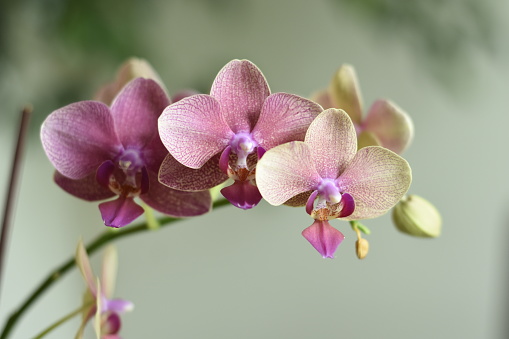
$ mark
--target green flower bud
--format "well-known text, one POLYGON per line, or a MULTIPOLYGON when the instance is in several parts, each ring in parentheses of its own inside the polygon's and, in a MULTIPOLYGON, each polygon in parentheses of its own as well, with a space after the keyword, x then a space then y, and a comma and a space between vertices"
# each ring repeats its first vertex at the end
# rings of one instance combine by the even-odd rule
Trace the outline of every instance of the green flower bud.
POLYGON ((415 195, 411 195, 403 198, 392 210, 392 220, 399 231, 413 236, 422 237, 437 237, 440 235, 442 226, 442 220, 439 212, 430 202, 423 198, 415 195))

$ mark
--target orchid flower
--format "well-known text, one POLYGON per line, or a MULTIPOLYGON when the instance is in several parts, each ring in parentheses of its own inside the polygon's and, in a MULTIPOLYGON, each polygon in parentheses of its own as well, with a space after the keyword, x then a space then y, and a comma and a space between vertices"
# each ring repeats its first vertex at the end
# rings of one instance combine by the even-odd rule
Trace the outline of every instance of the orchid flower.
MULTIPOLYGON (((128 84, 117 96, 110 107, 100 102, 92 101, 85 101, 74 103, 59 109, 50 114, 44 122, 41 129, 41 138, 43 147, 50 161, 57 170, 54 177, 57 184, 67 192, 79 198, 89 201, 96 201, 118 196, 116 200, 100 203, 99 208, 104 222, 107 226, 120 227, 127 225, 143 213, 143 208, 135 202, 133 198, 138 197, 155 210, 176 217, 183 217, 200 215, 209 211, 211 206, 210 192, 183 192, 166 187, 158 182, 157 175, 160 166, 167 153, 157 133, 157 120, 160 113, 169 104, 169 100, 164 92, 156 82, 149 79, 137 78, 128 84)), ((176 167, 185 167, 174 161, 176 167)))
POLYGON ((394 103, 388 100, 380 99, 374 102, 364 119, 362 118, 363 104, 356 73, 354 69, 351 65, 346 64, 341 66, 332 79, 330 84, 327 90, 323 90, 314 95, 313 99, 317 102, 322 105, 324 109, 331 108, 336 108, 345 110, 352 120, 357 132, 359 144, 359 148, 366 146, 381 146, 389 149, 396 153, 401 154, 409 145, 413 139, 414 129, 411 118, 398 106, 394 103))
POLYGON ((280 205, 292 200, 294 205, 305 205, 307 213, 315 219, 314 223, 301 233, 323 257, 332 258, 338 246, 344 238, 343 234, 329 224, 328 220, 339 218, 351 220, 374 218, 384 214, 400 200, 408 189, 411 182, 411 170, 406 160, 389 150, 378 146, 368 146, 357 151, 357 141, 355 128, 349 116, 343 110, 329 109, 319 115, 311 124, 306 134, 304 142, 297 141, 284 144, 267 151, 257 166, 256 181, 263 198, 273 205, 280 205))
POLYGON ((188 97, 166 108, 159 119, 159 132, 163 143, 171 154, 164 160, 159 173, 159 181, 172 188, 190 191, 209 189, 222 183, 231 177, 234 181, 233 185, 224 188, 220 191, 231 203, 240 208, 247 209, 256 206, 261 199, 255 180, 255 165, 265 151, 283 143, 295 140, 302 140, 310 123, 322 110, 318 104, 298 96, 285 93, 270 94, 269 86, 260 70, 248 60, 233 60, 222 69, 215 79, 209 95, 196 95, 188 97), (176 175, 174 162, 175 160, 188 167, 189 175, 176 175))
POLYGON ((120 314, 133 309, 134 305, 129 301, 122 299, 110 299, 113 294, 117 270, 117 254, 114 246, 109 246, 106 250, 103 258, 102 269, 102 276, 100 280, 94 276, 87 254, 82 241, 80 241, 77 248, 76 255, 76 263, 86 283, 88 288, 85 294, 84 301, 85 305, 91 305, 84 310, 82 322, 75 339, 81 339, 86 325, 88 321, 94 318, 94 326, 96 333, 98 339, 121 339, 118 335, 121 325, 120 314))

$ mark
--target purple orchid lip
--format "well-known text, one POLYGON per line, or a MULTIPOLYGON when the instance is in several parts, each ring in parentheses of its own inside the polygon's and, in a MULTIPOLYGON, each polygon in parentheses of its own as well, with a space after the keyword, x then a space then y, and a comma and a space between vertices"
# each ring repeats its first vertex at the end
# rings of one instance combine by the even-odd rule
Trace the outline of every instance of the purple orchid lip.
POLYGON ((250 181, 242 181, 236 180, 233 184, 229 186, 222 189, 221 192, 225 198, 229 201, 235 206, 242 209, 250 209, 254 207, 261 201, 262 197, 257 187, 253 185, 250 181))
POLYGON ((327 220, 315 220, 313 224, 302 232, 302 234, 317 251, 321 254, 323 258, 334 258, 334 255, 338 247, 345 237, 342 233, 330 225, 327 220))

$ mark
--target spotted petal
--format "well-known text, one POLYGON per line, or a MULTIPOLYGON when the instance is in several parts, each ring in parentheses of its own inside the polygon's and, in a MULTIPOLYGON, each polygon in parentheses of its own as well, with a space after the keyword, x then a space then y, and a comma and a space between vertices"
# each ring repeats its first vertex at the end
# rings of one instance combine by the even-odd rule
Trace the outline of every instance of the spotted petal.
POLYGON ((378 146, 369 146, 358 151, 355 157, 347 168, 337 180, 340 190, 351 195, 355 202, 355 211, 346 219, 353 220, 375 218, 385 213, 397 203, 402 198, 409 188, 411 181, 411 170, 406 160, 389 150, 378 146))
POLYGON ((323 178, 336 179, 345 168, 354 156, 357 150, 357 141, 356 132, 350 118, 343 110, 335 109, 328 109, 319 115, 310 125, 305 138, 305 142, 309 147, 318 172, 323 178))
POLYGON ((310 149, 304 142, 296 141, 278 146, 266 152, 259 161, 256 168, 256 183, 263 198, 273 205, 280 205, 297 195, 304 192, 315 189, 321 179, 311 159, 311 154, 310 149))
POLYGON ((172 156, 187 167, 195 168, 200 168, 212 157, 224 149, 234 134, 226 123, 221 114, 221 109, 219 103, 213 97, 206 95, 195 95, 183 99, 167 107, 163 112, 159 119, 159 131, 161 140, 172 156))
POLYGON ((160 183, 157 178, 157 173, 149 172, 150 188, 146 194, 141 194, 140 197, 146 204, 158 211, 171 216, 178 217, 188 217, 201 215, 210 211, 212 202, 209 191, 191 192, 178 191, 170 188, 160 183))
POLYGON ((335 108, 341 109, 345 110, 355 124, 360 125, 363 110, 361 94, 359 87, 356 72, 352 65, 343 64, 333 77, 329 86, 329 92, 330 98, 335 108))
POLYGON ((154 80, 141 78, 136 78, 125 86, 112 103, 111 110, 116 130, 120 140, 125 147, 137 147, 140 149, 144 148, 154 137, 157 133, 157 120, 164 109, 170 104, 169 100, 164 91, 154 80))
POLYGON ((251 62, 247 60, 233 60, 223 67, 216 77, 212 86, 210 94, 220 103, 223 116, 230 127, 235 133, 242 132, 250 132, 257 122, 263 103, 270 93, 268 85, 261 71, 251 62))
POLYGON ((116 196, 110 189, 103 186, 98 183, 96 179, 96 173, 94 172, 84 178, 75 180, 67 178, 57 171, 55 171, 54 176, 54 180, 58 186, 59 186, 65 191, 81 199, 89 201, 95 201, 102 200, 116 196))
POLYGON ((407 148, 413 139, 414 129, 411 118, 398 106, 392 102, 387 100, 377 100, 371 107, 366 118, 363 123, 362 126, 364 130, 373 133, 380 142, 382 146, 400 154, 407 148))
POLYGON ((68 105, 55 111, 48 116, 41 127, 41 139, 43 147, 50 161, 57 170, 65 176, 71 179, 81 179, 89 175, 96 170, 103 161, 113 158, 119 150, 121 146, 115 130, 113 120, 108 107, 101 102, 83 101, 68 105))
POLYGON ((261 111, 259 119, 252 132, 254 138, 260 146, 267 150, 281 144, 292 141, 303 141, 307 130, 311 123, 322 110, 321 106, 310 100, 295 95, 284 93, 276 93, 269 96, 265 101, 261 111))
POLYGON ((186 191, 200 191, 212 188, 226 181, 229 177, 219 169, 219 155, 214 156, 199 169, 192 169, 181 164, 170 155, 169 153, 161 165, 159 172, 159 181, 166 186, 177 190, 186 191))

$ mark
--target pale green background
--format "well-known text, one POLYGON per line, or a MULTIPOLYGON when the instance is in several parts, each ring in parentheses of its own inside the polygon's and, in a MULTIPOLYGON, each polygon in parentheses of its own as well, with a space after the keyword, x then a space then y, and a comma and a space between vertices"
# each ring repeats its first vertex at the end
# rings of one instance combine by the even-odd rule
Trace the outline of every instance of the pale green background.
MULTIPOLYGON (((284 91, 306 96, 327 85, 333 72, 345 61, 356 65, 366 105, 381 96, 394 100, 412 116, 416 127, 415 140, 404 156, 412 165, 414 180, 410 191, 432 200, 443 214, 444 227, 442 236, 435 240, 412 238, 397 232, 387 216, 366 223, 372 230, 370 255, 362 262, 354 254, 354 235, 346 222, 333 222, 347 237, 333 260, 323 260, 299 233, 313 221, 301 210, 263 204, 247 212, 229 206, 204 216, 182 222, 156 233, 147 233, 119 241, 120 268, 116 295, 134 301, 135 311, 123 316, 122 338, 395 338, 506 338, 508 334, 508 240, 509 164, 505 148, 509 101, 508 24, 502 22, 509 9, 506 1, 487 2, 494 10, 496 52, 490 55, 475 47, 469 51, 470 65, 457 75, 453 90, 431 76, 423 57, 398 35, 385 37, 350 11, 340 11, 328 1, 287 0, 283 1, 257 1, 217 8, 204 2, 190 1, 161 2, 141 13, 138 34, 145 37, 144 52, 162 77, 170 91, 202 82, 208 87, 221 66, 235 58, 248 58, 261 68, 273 92, 284 91)), ((96 204, 83 202, 64 193, 50 180, 53 172, 36 136, 38 127, 32 126, 33 136, 29 142, 1 296, 0 313, 1 321, 53 267, 72 255, 80 235, 87 242, 104 230, 96 204)), ((9 43, 19 56, 2 77, 0 187, 5 190, 14 135, 15 107, 47 96, 49 103, 61 77, 72 77, 85 88, 82 99, 88 99, 97 86, 113 77, 116 68, 80 69, 81 58, 69 53, 65 62, 52 58, 52 51, 38 35, 41 21, 36 11, 19 8, 9 16, 18 28, 10 33, 19 44, 9 43)), ((45 295, 18 325, 13 338, 28 338, 79 305, 85 285, 75 269, 45 295)), ((79 324, 77 319, 56 330, 49 338, 72 338, 79 324)), ((35 108, 34 124, 39 123, 53 108, 42 112, 35 108)), ((94 256, 95 270, 99 271, 99 256, 94 256)), ((86 338, 95 337, 89 327, 86 338)))

